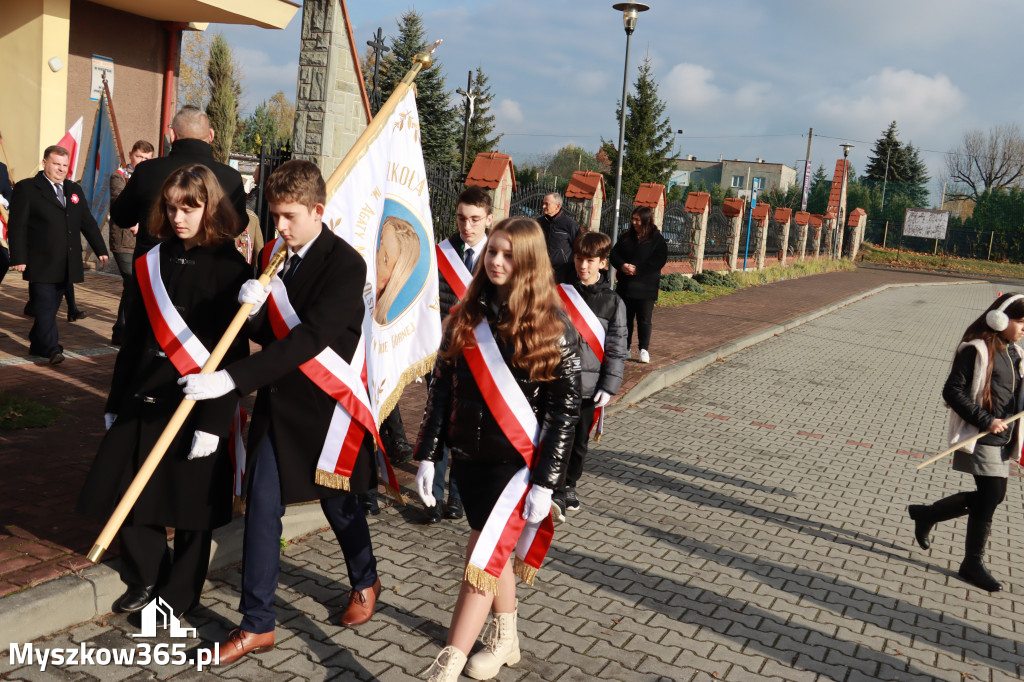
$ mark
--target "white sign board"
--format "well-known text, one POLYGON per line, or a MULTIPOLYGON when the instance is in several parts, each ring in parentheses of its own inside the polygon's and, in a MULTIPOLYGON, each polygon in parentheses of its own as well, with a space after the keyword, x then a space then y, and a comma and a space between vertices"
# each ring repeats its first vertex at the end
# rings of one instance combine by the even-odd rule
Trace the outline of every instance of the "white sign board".
POLYGON ((94 54, 92 57, 92 66, 90 100, 93 101, 99 101, 103 91, 103 80, 105 76, 112 98, 114 87, 114 63, 112 59, 94 54))
POLYGON ((931 239, 945 239, 946 237, 949 215, 948 211, 906 208, 903 230, 903 236, 921 237, 931 239))

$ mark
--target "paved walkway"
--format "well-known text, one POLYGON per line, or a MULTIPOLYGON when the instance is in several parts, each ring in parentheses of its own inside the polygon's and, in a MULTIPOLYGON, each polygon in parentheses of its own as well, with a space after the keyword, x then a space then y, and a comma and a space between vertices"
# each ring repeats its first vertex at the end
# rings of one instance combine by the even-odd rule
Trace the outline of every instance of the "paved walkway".
MULTIPOLYGON (((657 679, 712 679, 814 679, 940 678, 1017 679, 1016 617, 1024 607, 1015 588, 995 598, 969 589, 954 578, 963 528, 943 528, 930 555, 911 550, 909 526, 901 520, 907 500, 927 500, 957 489, 962 480, 942 466, 915 476, 916 457, 939 448, 943 417, 937 391, 956 335, 995 292, 987 285, 895 289, 867 299, 735 355, 613 417, 581 489, 585 509, 560 529, 539 589, 522 591, 525 662, 501 679, 657 679)), ((447 524, 426 528, 409 524, 417 512, 391 509, 372 522, 386 583, 381 616, 354 634, 328 624, 340 609, 344 578, 330 572, 341 560, 331 540, 315 535, 286 549, 278 650, 226 669, 225 677, 321 679, 337 675, 404 679, 419 672, 436 652, 454 602, 464 527, 447 524)), ((655 315, 654 359, 664 364, 722 343, 894 280, 920 281, 918 276, 863 270, 784 282, 655 315), (697 340, 692 349, 663 358, 671 336, 697 340), (730 330, 714 344, 699 331, 717 320, 730 330)), ((56 546, 61 524, 35 526, 49 537, 11 522, 10 494, 36 489, 36 507, 61 506, 41 494, 46 477, 13 485, 7 476, 0 483, 0 500, 9 537, 56 546)), ((201 635, 216 638, 235 617, 237 569, 211 575, 210 612, 196 619, 201 635)), ((1009 579, 1021 557, 1006 518, 1020 513, 1020 488, 1014 485, 998 516, 990 564, 1009 579)), ((94 646, 125 646, 127 626, 121 616, 82 625, 36 646, 88 640, 94 646)), ((15 444, 21 457, 56 454, 56 443, 78 444, 87 463, 90 433, 84 428, 69 439, 66 425, 57 438, 40 429, 36 443, 15 444)), ((98 418, 101 359, 67 361, 61 368, 96 362, 94 380, 61 378, 89 400, 98 418)), ((15 679, 43 679, 8 659, 0 660, 0 674, 15 679)), ((38 366, 28 392, 53 381, 53 369, 38 366)), ((650 368, 630 362, 631 380, 650 368)), ((5 441, 0 461, 8 472, 10 449, 5 441)), ((11 373, 24 367, 0 369, 5 390, 11 373)), ((166 666, 155 672, 165 677, 184 669, 166 666)), ((81 400, 70 400, 69 411, 79 415, 81 400)), ((135 667, 117 672, 124 677, 145 671, 135 667)), ((93 673, 108 680, 111 668, 93 673)))

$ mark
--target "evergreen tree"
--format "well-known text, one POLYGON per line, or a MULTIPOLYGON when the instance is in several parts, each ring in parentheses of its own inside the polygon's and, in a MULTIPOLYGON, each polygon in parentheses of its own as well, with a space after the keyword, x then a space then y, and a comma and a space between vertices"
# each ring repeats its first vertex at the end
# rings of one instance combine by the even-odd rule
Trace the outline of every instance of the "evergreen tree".
POLYGON ((223 163, 227 163, 233 142, 239 129, 239 118, 238 113, 241 88, 230 48, 223 34, 217 34, 211 43, 207 71, 210 84, 210 98, 206 111, 215 136, 212 144, 214 158, 223 163))
MULTIPOLYGON (((639 74, 634 86, 635 94, 627 94, 627 112, 624 139, 625 153, 623 158, 622 181, 622 196, 632 198, 636 193, 640 184, 652 182, 666 185, 675 167, 675 158, 672 154, 673 134, 669 119, 665 116, 666 102, 658 98, 658 91, 649 57, 645 59, 639 67, 639 74)), ((608 156, 612 170, 606 174, 607 187, 615 187, 615 171, 619 152, 614 143, 602 139, 602 149, 608 156)), ((621 102, 616 112, 616 121, 621 120, 622 111, 621 102)))
POLYGON ((241 141, 237 148, 240 151, 248 153, 258 154, 263 144, 271 145, 276 144, 279 138, 279 131, 275 120, 266 101, 264 101, 256 109, 243 123, 241 141))
POLYGON ((814 214, 822 214, 826 211, 831 185, 832 184, 827 175, 825 167, 822 163, 812 176, 810 190, 808 198, 808 205, 807 212, 814 214))
POLYGON ((475 95, 473 115, 469 122, 467 152, 467 169, 471 167, 477 154, 494 150, 503 135, 499 134, 493 137, 495 117, 490 111, 490 106, 493 100, 493 95, 489 86, 487 76, 482 72, 482 68, 478 66, 475 72, 472 82, 471 90, 475 95))
MULTIPOLYGON (((420 122, 421 140, 425 161, 428 165, 439 164, 450 167, 454 165, 461 150, 457 111, 451 106, 450 96, 441 64, 435 59, 430 69, 420 72, 415 81, 417 92, 417 105, 420 122)), ((411 66, 416 53, 428 51, 429 45, 421 16, 413 9, 402 15, 398 23, 399 35, 391 38, 391 51, 382 58, 381 75, 382 102, 386 101, 411 66)))
POLYGON ((928 198, 927 184, 930 180, 926 167, 920 157, 918 150, 911 144, 904 145, 898 138, 897 122, 893 120, 881 137, 876 141, 863 180, 883 184, 886 192, 886 205, 891 199, 899 205, 920 206, 926 205, 928 198))

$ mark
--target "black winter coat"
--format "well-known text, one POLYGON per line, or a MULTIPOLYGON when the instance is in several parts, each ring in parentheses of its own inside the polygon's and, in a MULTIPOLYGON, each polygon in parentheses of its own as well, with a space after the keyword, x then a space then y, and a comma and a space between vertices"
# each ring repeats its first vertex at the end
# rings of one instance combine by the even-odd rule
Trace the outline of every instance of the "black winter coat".
MULTIPOLYGON (((982 431, 987 431, 995 418, 1005 419, 1020 411, 1024 403, 1024 392, 1017 366, 1021 360, 1014 345, 1010 344, 1001 352, 995 354, 990 386, 993 408, 991 413, 972 400, 971 393, 977 350, 968 345, 956 354, 951 371, 944 385, 942 395, 945 402, 965 421, 982 431)), ((987 433, 978 442, 985 445, 1004 445, 1010 442, 1014 432, 1012 427, 999 434, 987 433)))
MULTIPOLYGON (((283 339, 276 339, 264 306, 246 326, 250 338, 262 346, 262 350, 226 368, 242 396, 259 388, 249 431, 247 467, 251 470, 254 460, 252 456, 263 437, 269 433, 273 441, 280 477, 283 503, 288 504, 341 495, 347 491, 315 485, 316 467, 328 430, 336 402, 305 375, 298 367, 329 346, 346 362, 351 362, 360 338, 364 309, 362 291, 366 275, 366 263, 356 250, 324 226, 286 286, 289 299, 300 321, 283 339)), ((364 493, 370 485, 373 439, 368 433, 364 439, 350 480, 351 494, 364 493)), ((263 248, 273 248, 274 241, 263 248)))
POLYGON ((139 225, 134 254, 135 259, 149 251, 159 240, 150 234, 148 228, 151 209, 158 199, 164 182, 180 167, 193 164, 203 164, 212 170, 238 215, 238 224, 232 232, 236 237, 248 225, 248 217, 245 210, 246 197, 241 176, 238 171, 214 159, 211 146, 203 140, 183 138, 175 141, 168 156, 151 159, 140 163, 121 193, 111 207, 111 220, 118 225, 127 226, 139 225))
POLYGON ((655 229, 647 240, 642 242, 638 241, 635 231, 631 227, 627 232, 616 244, 612 250, 610 259, 617 272, 617 292, 623 299, 654 300, 658 297, 660 274, 667 261, 667 244, 659 229, 655 229), (626 275, 621 270, 622 265, 627 263, 635 265, 637 270, 635 275, 626 275))
POLYGON ((39 283, 83 282, 84 278, 82 255, 82 235, 98 255, 108 255, 99 229, 90 211, 81 186, 69 180, 63 180, 62 187, 67 206, 62 208, 53 187, 41 170, 36 176, 22 180, 15 185, 9 215, 9 229, 10 259, 12 265, 28 265, 22 275, 24 280, 39 283))
POLYGON ((602 390, 612 395, 616 394, 621 386, 625 360, 627 356, 626 314, 624 302, 610 287, 608 271, 601 271, 599 281, 589 287, 578 280, 573 285, 598 319, 605 331, 604 362, 600 362, 584 339, 580 341, 582 366, 581 383, 582 398, 591 399, 597 390, 602 390))
POLYGON ((541 215, 538 220, 545 235, 548 253, 554 272, 556 283, 571 283, 575 277, 575 272, 573 260, 574 252, 574 243, 580 233, 580 229, 576 220, 561 209, 555 216, 541 215))
MULTIPOLYGON (((179 372, 163 352, 154 335, 141 295, 137 295, 129 315, 124 344, 117 356, 105 411, 118 415, 116 421, 103 438, 80 497, 77 510, 92 517, 104 520, 112 511, 183 398, 179 372)), ((232 418, 238 402, 237 395, 230 394, 219 399, 197 402, 131 512, 135 524, 159 525, 201 531, 221 526, 231 520, 233 471, 228 450, 232 418), (207 457, 187 460, 193 437, 197 429, 220 437, 217 452, 207 457)), ((161 276, 172 302, 190 328, 208 350, 212 351, 238 310, 237 291, 250 275, 249 266, 229 241, 216 247, 195 247, 186 252, 180 239, 170 238, 161 249, 161 276)), ((248 342, 240 336, 227 352, 226 363, 248 355, 248 342)))
MULTIPOLYGON (((416 447, 416 460, 440 461, 444 445, 448 446, 454 459, 480 461, 498 464, 523 461, 522 457, 505 435, 489 410, 464 357, 460 356, 453 362, 439 355, 434 368, 416 447)), ((523 370, 509 364, 512 373, 534 411, 540 426, 538 455, 531 473, 531 482, 555 490, 564 474, 573 443, 575 426, 579 418, 580 400, 580 376, 579 337, 568 319, 564 317, 565 333, 561 340, 561 359, 555 380, 544 382, 531 382, 523 370)), ((512 350, 495 334, 502 355, 508 365, 512 350)), ((493 332, 499 311, 489 305, 488 317, 493 332)), ((451 342, 447 332, 440 348, 446 349, 451 342)))

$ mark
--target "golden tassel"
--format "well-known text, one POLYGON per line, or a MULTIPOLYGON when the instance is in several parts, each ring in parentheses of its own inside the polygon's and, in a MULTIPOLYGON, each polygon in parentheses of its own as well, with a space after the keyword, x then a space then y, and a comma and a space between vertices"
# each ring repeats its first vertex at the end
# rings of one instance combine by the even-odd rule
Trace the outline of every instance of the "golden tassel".
POLYGON ((398 379, 397 386, 380 404, 378 425, 385 419, 398 404, 405 386, 428 373, 432 370, 435 362, 436 352, 405 369, 398 379))
POLYGON ((405 505, 407 501, 400 491, 385 483, 383 484, 386 494, 397 503, 405 505))
POLYGON ((598 432, 594 438, 594 442, 598 444, 601 440, 602 434, 603 436, 602 432, 598 432))
POLYGON ((467 564, 464 576, 464 580, 475 588, 496 596, 498 595, 498 579, 485 571, 471 564, 467 564))
POLYGON ((538 569, 526 563, 517 556, 514 561, 514 573, 527 585, 533 585, 538 569))
POLYGON ((315 483, 322 486, 337 489, 348 491, 350 490, 350 478, 342 475, 317 469, 315 476, 315 483))

